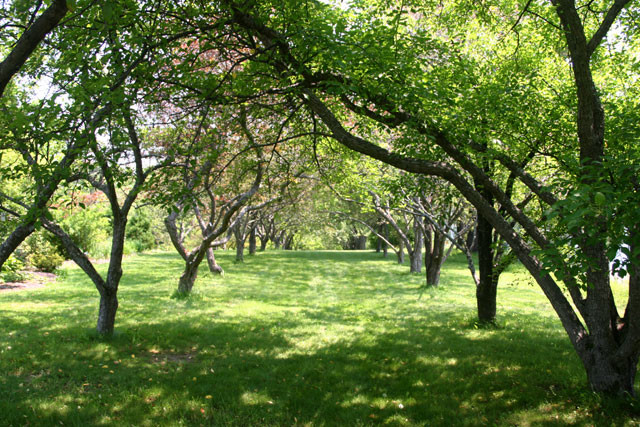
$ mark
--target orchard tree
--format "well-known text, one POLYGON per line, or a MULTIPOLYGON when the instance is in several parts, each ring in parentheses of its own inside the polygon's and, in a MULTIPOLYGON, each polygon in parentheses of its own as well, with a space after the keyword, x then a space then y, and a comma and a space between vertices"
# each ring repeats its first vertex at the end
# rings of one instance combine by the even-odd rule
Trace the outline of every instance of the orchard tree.
POLYGON ((477 287, 479 286, 471 253, 464 240, 469 231, 474 225, 473 217, 470 213, 470 207, 447 182, 440 179, 411 174, 400 174, 399 182, 391 182, 392 187, 403 203, 403 210, 421 220, 416 222, 421 228, 425 249, 425 261, 426 287, 438 287, 441 268, 451 253, 454 247, 461 249, 466 256, 471 274, 477 287), (448 249, 445 245, 449 242, 448 249))

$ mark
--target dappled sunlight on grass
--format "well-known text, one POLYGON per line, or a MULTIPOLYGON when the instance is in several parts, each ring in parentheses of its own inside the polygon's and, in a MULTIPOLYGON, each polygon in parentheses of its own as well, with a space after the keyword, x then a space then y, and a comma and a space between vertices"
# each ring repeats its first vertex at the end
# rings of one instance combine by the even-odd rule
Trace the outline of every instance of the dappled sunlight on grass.
POLYGON ((518 267, 511 268, 499 291, 499 327, 490 329, 476 329, 474 291, 462 258, 451 258, 438 289, 420 289, 425 277, 407 273, 408 268, 370 252, 264 252, 248 258, 244 264, 232 263, 234 253, 218 251, 216 257, 225 270, 225 277, 208 274, 204 265, 191 298, 171 298, 181 271, 181 260, 173 254, 154 253, 126 259, 115 336, 105 341, 93 333, 98 302, 97 292, 77 269, 71 267, 63 280, 42 289, 0 294, 0 318, 5 332, 0 338, 0 410, 9 424, 142 425, 362 425, 386 423, 394 425, 571 424, 634 423, 628 414, 603 403, 587 391, 583 371, 558 322, 538 290, 527 283, 518 267))

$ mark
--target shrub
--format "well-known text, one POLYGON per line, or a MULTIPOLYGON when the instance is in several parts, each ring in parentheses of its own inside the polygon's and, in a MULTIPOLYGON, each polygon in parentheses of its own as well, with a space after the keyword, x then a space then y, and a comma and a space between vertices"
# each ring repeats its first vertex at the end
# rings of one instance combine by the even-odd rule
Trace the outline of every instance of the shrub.
POLYGON ((30 235, 26 240, 24 245, 21 247, 21 251, 26 260, 27 264, 40 271, 48 272, 52 272, 64 262, 65 258, 60 249, 50 241, 49 237, 44 234, 43 231, 40 230, 30 235))
POLYGON ((64 262, 65 258, 57 252, 50 252, 46 253, 38 253, 32 254, 28 262, 38 270, 45 272, 53 272, 64 262))
POLYGON ((19 259, 12 255, 10 255, 3 265, 0 271, 0 279, 5 282, 18 282, 26 280, 26 275, 21 271, 24 267, 24 263, 19 259))
POLYGON ((127 223, 126 238, 131 241, 137 252, 142 252, 146 250, 152 249, 157 246, 155 238, 152 231, 152 219, 145 209, 137 209, 127 223))
POLYGON ((62 228, 68 233, 71 238, 82 251, 93 255, 98 243, 107 239, 110 233, 110 219, 104 208, 97 205, 93 205, 84 209, 77 210, 60 221, 62 228))

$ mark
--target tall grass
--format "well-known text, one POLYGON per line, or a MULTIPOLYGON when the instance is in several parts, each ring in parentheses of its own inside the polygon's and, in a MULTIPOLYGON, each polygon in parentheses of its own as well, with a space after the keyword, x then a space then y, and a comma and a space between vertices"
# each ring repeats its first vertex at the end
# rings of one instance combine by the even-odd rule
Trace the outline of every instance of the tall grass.
POLYGON ((125 262, 115 336, 108 341, 93 335, 99 297, 87 278, 76 267, 67 269, 63 279, 42 289, 0 294, 0 424, 5 425, 366 425, 379 424, 402 425, 635 425, 634 401, 610 401, 588 391, 583 370, 548 303, 519 267, 505 273, 499 289, 498 328, 476 329, 474 289, 462 258, 454 257, 446 265, 439 289, 422 290, 423 276, 408 274, 408 268, 370 252, 264 252, 235 265, 233 253, 219 251, 216 256, 226 273, 224 277, 208 275, 203 267, 193 295, 186 299, 171 298, 181 271, 181 260, 172 253, 155 253, 129 257, 125 262))

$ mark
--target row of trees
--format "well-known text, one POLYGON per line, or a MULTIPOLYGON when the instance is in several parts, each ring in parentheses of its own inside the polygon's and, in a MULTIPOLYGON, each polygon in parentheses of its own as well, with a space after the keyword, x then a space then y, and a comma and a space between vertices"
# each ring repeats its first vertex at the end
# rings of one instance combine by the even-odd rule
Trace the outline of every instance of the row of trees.
MULTIPOLYGON (((383 229, 392 227, 412 258, 412 270, 419 270, 420 248, 428 240, 428 281, 438 283, 432 265, 447 257, 440 241, 447 239, 464 250, 469 203, 478 219, 479 275, 475 277, 480 318, 494 319, 497 276, 513 256, 520 260, 548 298, 581 360, 593 390, 618 394, 632 391, 640 349, 640 241, 634 207, 638 204, 637 98, 638 9, 630 0, 449 2, 353 0, 348 9, 316 1, 202 2, 122 1, 103 3, 77 1, 69 12, 65 1, 30 7, 19 1, 2 8, 5 60, 1 63, 3 151, 17 153, 21 160, 2 164, 3 176, 31 179, 27 192, 2 195, 3 210, 15 218, 13 230, 0 247, 0 265, 39 224, 60 238, 72 257, 92 279, 102 298, 98 330, 109 333, 113 327, 127 218, 134 203, 147 188, 154 188, 153 201, 177 211, 193 210, 203 238, 192 252, 172 237, 187 264, 181 282, 187 289, 195 278, 189 267, 201 262, 210 246, 223 243, 232 224, 240 241, 258 220, 249 216, 290 193, 291 201, 304 192, 289 186, 310 173, 306 152, 318 163, 354 151, 403 171, 383 186, 365 184, 355 202, 364 203, 384 222, 371 228, 393 248, 383 229), (110 266, 104 279, 50 213, 57 192, 80 180, 105 193, 111 208, 113 232, 110 266), (620 312, 610 287, 611 261, 615 273, 630 276, 626 307, 620 312), (406 214, 413 240, 396 219, 406 214), (229 161, 241 165, 228 170, 229 161), (44 49, 34 49, 44 39, 44 49)), ((165 221, 171 230, 175 218, 165 221)))

